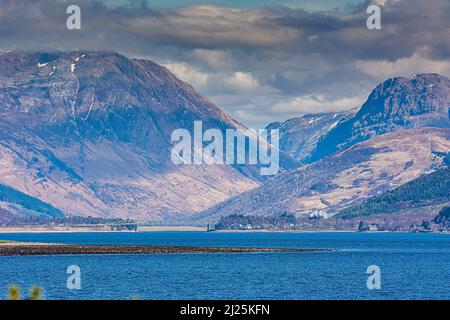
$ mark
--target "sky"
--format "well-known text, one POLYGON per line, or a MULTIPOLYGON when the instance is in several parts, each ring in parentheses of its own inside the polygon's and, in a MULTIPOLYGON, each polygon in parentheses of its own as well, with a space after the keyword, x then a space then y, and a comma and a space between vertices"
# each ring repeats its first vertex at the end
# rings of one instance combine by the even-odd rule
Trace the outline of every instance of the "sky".
MULTIPOLYGON (((239 8, 252 8, 266 6, 284 6, 296 9, 302 9, 310 11, 325 10, 331 10, 344 7, 349 5, 353 5, 364 2, 361 0, 282 0, 214 0, 204 1, 182 0, 148 0, 144 2, 149 6, 163 8, 174 8, 198 4, 208 4, 218 6, 223 6, 239 8)), ((128 5, 132 5, 139 2, 135 1, 118 0, 104 0, 103 2, 110 7, 114 7, 128 5)))
POLYGON ((450 1, 446 0, 280 0, 217 0, 200 2, 189 0, 142 0, 138 1, 108 0, 0 0, 0 50, 22 49, 33 50, 53 49, 66 50, 113 50, 131 57, 150 59, 166 67, 241 122, 252 128, 262 128, 272 121, 281 121, 308 113, 338 112, 357 108, 362 104, 375 86, 389 78, 399 76, 411 77, 418 73, 436 72, 450 77, 450 1), (78 4, 81 9, 81 30, 67 30, 66 25, 66 9, 69 4, 78 4), (366 27, 367 7, 375 3, 381 7, 381 30, 370 30, 366 27))

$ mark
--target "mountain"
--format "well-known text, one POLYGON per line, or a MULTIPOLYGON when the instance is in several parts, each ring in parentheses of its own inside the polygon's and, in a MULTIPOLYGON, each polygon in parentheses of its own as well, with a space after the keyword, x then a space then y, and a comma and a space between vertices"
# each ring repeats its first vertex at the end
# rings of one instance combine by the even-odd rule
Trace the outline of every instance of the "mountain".
MULTIPOLYGON (((359 205, 350 207, 343 210, 336 215, 335 218, 349 219, 357 217, 359 218, 373 215, 388 214, 394 214, 406 209, 410 210, 414 208, 420 208, 445 204, 450 202, 450 168, 445 168, 432 173, 423 175, 418 178, 406 183, 395 189, 378 196, 371 198, 359 205)), ((447 165, 450 158, 448 153, 447 158, 447 165)))
POLYGON ((369 139, 375 136, 401 129, 424 127, 450 128, 450 78, 437 74, 419 74, 412 79, 400 77, 387 80, 376 87, 371 93, 367 100, 353 117, 339 123, 318 142, 315 150, 308 159, 308 162, 313 162, 333 153, 343 150, 355 144, 369 139))
POLYGON ((0 209, 2 206, 4 210, 16 213, 20 215, 42 215, 52 217, 63 217, 64 215, 61 211, 46 203, 45 203, 38 199, 27 195, 9 187, 4 185, 0 185, 0 209))
POLYGON ((170 159, 171 134, 174 129, 185 128, 192 131, 194 121, 202 121, 204 129, 246 128, 198 93, 188 84, 179 80, 165 68, 149 60, 131 59, 117 53, 78 51, 73 52, 9 52, 0 54, 0 172, 0 183, 10 189, 37 199, 68 215, 133 218, 141 221, 154 220, 179 220, 206 209, 230 197, 258 186, 262 180, 257 169, 251 166, 201 165, 174 165, 170 159))
MULTIPOLYGON (((298 217, 331 217, 345 209, 362 203, 366 200, 383 194, 421 176, 446 167, 450 150, 450 79, 436 74, 420 74, 411 79, 396 78, 385 81, 374 89, 367 100, 355 114, 345 117, 325 133, 319 140, 311 156, 306 158, 308 164, 292 171, 283 173, 271 179, 261 186, 218 204, 199 215, 200 219, 208 221, 217 221, 220 217, 234 215, 271 215, 294 214, 298 217)), ((301 154, 303 147, 295 147, 295 138, 284 138, 285 150, 291 150, 292 155, 301 154)), ((300 123, 299 127, 305 123, 305 119, 296 119, 291 123, 300 123)), ((305 146, 304 141, 300 139, 299 146, 305 146)), ((284 129, 288 134, 294 130, 284 129)), ((271 125, 282 128, 281 124, 271 125)), ((300 157, 307 155, 307 150, 300 157)))
POLYGON ((282 122, 275 122, 270 124, 265 128, 269 130, 277 128, 280 132, 280 140, 279 145, 281 150, 293 158, 301 162, 308 158, 315 149, 321 137, 338 125, 343 120, 351 116, 353 112, 341 112, 337 113, 311 114, 306 114, 301 117, 295 118, 282 122))
POLYGON ((227 200, 203 212, 198 218, 207 221, 216 221, 222 216, 226 216, 234 214, 255 215, 278 215, 290 213, 300 216, 306 216, 319 213, 323 216, 333 215, 345 208, 359 203, 370 197, 378 195, 395 188, 424 174, 445 167, 447 154, 450 150, 450 129, 426 128, 399 130, 375 137, 313 163, 288 172, 283 173, 267 181, 264 185, 227 200))

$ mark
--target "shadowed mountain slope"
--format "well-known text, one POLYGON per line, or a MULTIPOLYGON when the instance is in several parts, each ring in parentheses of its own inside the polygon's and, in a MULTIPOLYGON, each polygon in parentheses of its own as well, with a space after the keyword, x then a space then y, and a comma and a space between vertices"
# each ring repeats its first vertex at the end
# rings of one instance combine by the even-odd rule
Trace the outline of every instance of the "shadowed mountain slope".
MULTIPOLYGON (((217 128, 221 130, 244 127, 197 92, 188 84, 179 80, 165 68, 149 60, 131 59, 116 53, 80 51, 75 52, 30 53, 14 52, 0 53, 0 183, 48 203, 66 214, 87 216, 132 218, 140 220, 173 220, 182 219, 239 193, 258 186, 261 180, 258 168, 246 165, 233 166, 219 165, 174 165, 170 158, 172 131, 181 127, 193 131, 194 121, 202 121, 204 129, 217 128)), ((283 156, 289 166, 295 162, 283 156)))

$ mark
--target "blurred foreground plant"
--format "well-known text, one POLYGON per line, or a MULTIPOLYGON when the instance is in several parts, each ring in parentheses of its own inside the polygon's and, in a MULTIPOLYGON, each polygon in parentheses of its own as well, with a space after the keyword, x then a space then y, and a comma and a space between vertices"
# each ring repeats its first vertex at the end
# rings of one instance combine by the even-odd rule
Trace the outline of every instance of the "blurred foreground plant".
MULTIPOLYGON (((42 288, 35 286, 30 288, 29 298, 28 296, 27 300, 41 300, 42 298, 42 292, 43 292, 42 288)), ((11 285, 8 290, 8 300, 20 300, 20 288, 16 285, 11 285)))
POLYGON ((18 286, 16 285, 12 285, 9 287, 8 294, 8 300, 20 300, 20 290, 18 286))
POLYGON ((42 298, 42 288, 38 287, 31 287, 30 292, 30 300, 41 300, 42 298))

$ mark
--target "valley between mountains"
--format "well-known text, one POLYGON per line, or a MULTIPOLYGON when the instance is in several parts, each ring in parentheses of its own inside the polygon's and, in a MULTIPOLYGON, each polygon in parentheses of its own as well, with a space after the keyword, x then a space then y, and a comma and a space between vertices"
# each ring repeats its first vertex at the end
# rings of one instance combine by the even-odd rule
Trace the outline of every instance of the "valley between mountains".
POLYGON ((323 114, 306 114, 294 119, 269 124, 266 129, 279 129, 280 173, 270 178, 260 176, 258 168, 252 165, 175 165, 170 161, 171 132, 179 127, 193 130, 194 121, 202 121, 205 128, 229 129, 246 127, 201 95, 190 85, 176 78, 168 69, 148 60, 132 59, 113 52, 76 51, 72 52, 0 52, 0 215, 0 224, 26 217, 62 217, 75 216, 131 219, 143 224, 150 221, 181 222, 188 224, 213 224, 228 216, 276 217, 287 216, 298 219, 298 225, 333 227, 344 225, 343 221, 351 221, 352 228, 368 217, 376 217, 378 223, 388 216, 391 224, 400 220, 404 226, 431 219, 450 202, 450 189, 439 188, 436 183, 438 177, 443 178, 438 185, 447 183, 445 172, 450 162, 450 79, 440 74, 419 74, 412 78, 399 77, 386 80, 374 88, 362 106, 352 106, 352 111, 323 114), (426 199, 406 199, 399 196, 410 183, 429 189, 426 199), (389 198, 389 206, 374 205, 392 193, 397 196, 389 198))

